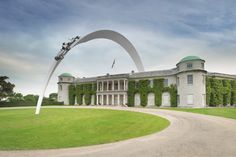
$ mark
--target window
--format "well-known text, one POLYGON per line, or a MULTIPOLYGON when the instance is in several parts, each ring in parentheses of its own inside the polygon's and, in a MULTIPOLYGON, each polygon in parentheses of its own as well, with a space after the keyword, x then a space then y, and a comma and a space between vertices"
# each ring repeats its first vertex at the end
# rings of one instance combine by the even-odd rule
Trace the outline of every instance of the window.
POLYGON ((193 75, 187 75, 187 84, 190 84, 188 85, 193 84, 193 75))
POLYGON ((114 90, 118 90, 118 81, 114 81, 114 90))
POLYGON ((150 87, 153 88, 153 80, 150 80, 150 87))
POLYGON ((180 82, 179 77, 177 77, 177 84, 179 87, 180 82))
POLYGON ((72 78, 68 78, 68 81, 72 80, 70 79, 72 78))
POLYGON ((194 95, 191 94, 187 95, 187 104, 189 105, 193 105, 194 103, 193 96, 194 95))
POLYGON ((62 85, 59 85, 59 89, 62 90, 62 85))
POLYGON ((187 63, 187 69, 192 69, 192 63, 187 63))
POLYGON ((203 78, 203 84, 205 84, 205 76, 203 75, 202 74, 203 78))
POLYGON ((164 87, 168 87, 168 79, 164 79, 164 87))
POLYGON ((99 91, 102 91, 102 82, 99 82, 99 91))
POLYGON ((170 104, 169 101, 170 103, 170 98, 169 94, 165 93, 163 96, 163 104, 165 105, 169 105, 170 104))
POLYGON ((201 63, 201 66, 203 70, 204 68, 204 63, 201 63))
POLYGON ((60 81, 63 81, 63 78, 60 78, 60 81))

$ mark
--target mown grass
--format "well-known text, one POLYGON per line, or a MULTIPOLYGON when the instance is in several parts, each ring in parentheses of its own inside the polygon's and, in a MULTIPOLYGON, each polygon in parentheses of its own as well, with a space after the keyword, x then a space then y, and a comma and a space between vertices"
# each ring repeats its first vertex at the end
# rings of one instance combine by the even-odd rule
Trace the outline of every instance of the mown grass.
POLYGON ((170 108, 169 110, 181 111, 188 112, 203 114, 210 115, 218 116, 228 118, 236 119, 236 108, 170 108))
POLYGON ((160 117, 143 113, 124 111, 97 109, 66 108, 68 109, 43 108, 40 115, 34 115, 34 109, 18 109, 0 110, 0 150, 32 149, 66 148, 69 147, 85 146, 113 142, 127 139, 147 135, 159 131, 165 128, 169 125, 169 121, 160 117))

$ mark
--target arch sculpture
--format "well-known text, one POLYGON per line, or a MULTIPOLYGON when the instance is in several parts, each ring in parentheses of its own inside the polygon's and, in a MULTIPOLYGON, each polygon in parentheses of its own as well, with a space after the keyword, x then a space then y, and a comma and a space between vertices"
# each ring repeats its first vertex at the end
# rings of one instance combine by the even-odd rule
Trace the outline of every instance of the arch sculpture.
POLYGON ((76 36, 76 37, 71 39, 71 41, 67 43, 63 43, 62 48, 59 52, 55 58, 55 60, 51 66, 50 70, 49 71, 45 80, 43 88, 38 100, 35 114, 39 114, 43 98, 47 87, 52 75, 59 64, 67 53, 68 52, 74 47, 79 44, 87 42, 94 39, 100 39, 98 38, 108 39, 113 41, 117 43, 126 50, 126 51, 130 56, 135 64, 137 69, 139 72, 143 72, 144 71, 144 67, 142 63, 141 59, 135 48, 129 40, 119 33, 111 30, 99 30, 86 35, 83 37, 76 36))

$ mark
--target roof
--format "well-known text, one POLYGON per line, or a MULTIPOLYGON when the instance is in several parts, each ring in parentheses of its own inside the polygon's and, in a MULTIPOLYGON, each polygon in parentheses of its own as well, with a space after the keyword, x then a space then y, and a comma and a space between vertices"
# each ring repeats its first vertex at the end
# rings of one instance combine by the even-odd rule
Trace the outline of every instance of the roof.
POLYGON ((217 72, 207 72, 207 76, 214 77, 226 78, 231 79, 236 79, 236 75, 232 74, 216 73, 217 72))
POLYGON ((152 77, 161 77, 175 75, 177 72, 175 67, 174 69, 162 70, 150 71, 140 72, 134 73, 130 75, 130 78, 137 78, 152 77))
POLYGON ((63 74, 59 75, 61 77, 74 77, 69 73, 61 73, 63 74))
POLYGON ((182 58, 179 63, 188 61, 197 60, 204 60, 197 56, 187 56, 183 58, 182 58))
POLYGON ((82 78, 78 78, 74 81, 77 83, 83 83, 92 82, 96 82, 97 78, 98 77, 92 77, 84 78, 86 77, 82 78))

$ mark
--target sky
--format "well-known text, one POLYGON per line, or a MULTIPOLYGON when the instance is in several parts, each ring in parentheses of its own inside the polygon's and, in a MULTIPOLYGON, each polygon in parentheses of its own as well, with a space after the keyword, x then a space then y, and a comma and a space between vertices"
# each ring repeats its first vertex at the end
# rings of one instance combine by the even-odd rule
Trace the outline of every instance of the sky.
MULTIPOLYGON (((16 85, 13 91, 25 94, 39 94, 48 71, 63 42, 67 42, 69 39, 78 35, 83 36, 94 31, 102 29, 107 29, 117 31, 126 37, 135 46, 143 62, 146 71, 169 69, 174 68, 179 61, 184 57, 190 55, 195 55, 200 57, 206 61, 205 67, 207 71, 232 74, 236 74, 236 0, 230 0, 219 1, 213 0, 123 0, 23 0, 0 0, 0 75, 9 77, 11 82, 16 85)), ((46 95, 53 92, 57 92, 57 87, 58 75, 65 72, 71 73, 74 77, 88 77, 109 74, 124 73, 130 73, 132 70, 137 71, 135 66, 128 54, 122 47, 111 41, 104 39, 96 39, 80 45, 70 51, 58 67, 53 75, 46 92, 46 95), (114 58, 116 62, 113 69, 111 68, 114 58)))

